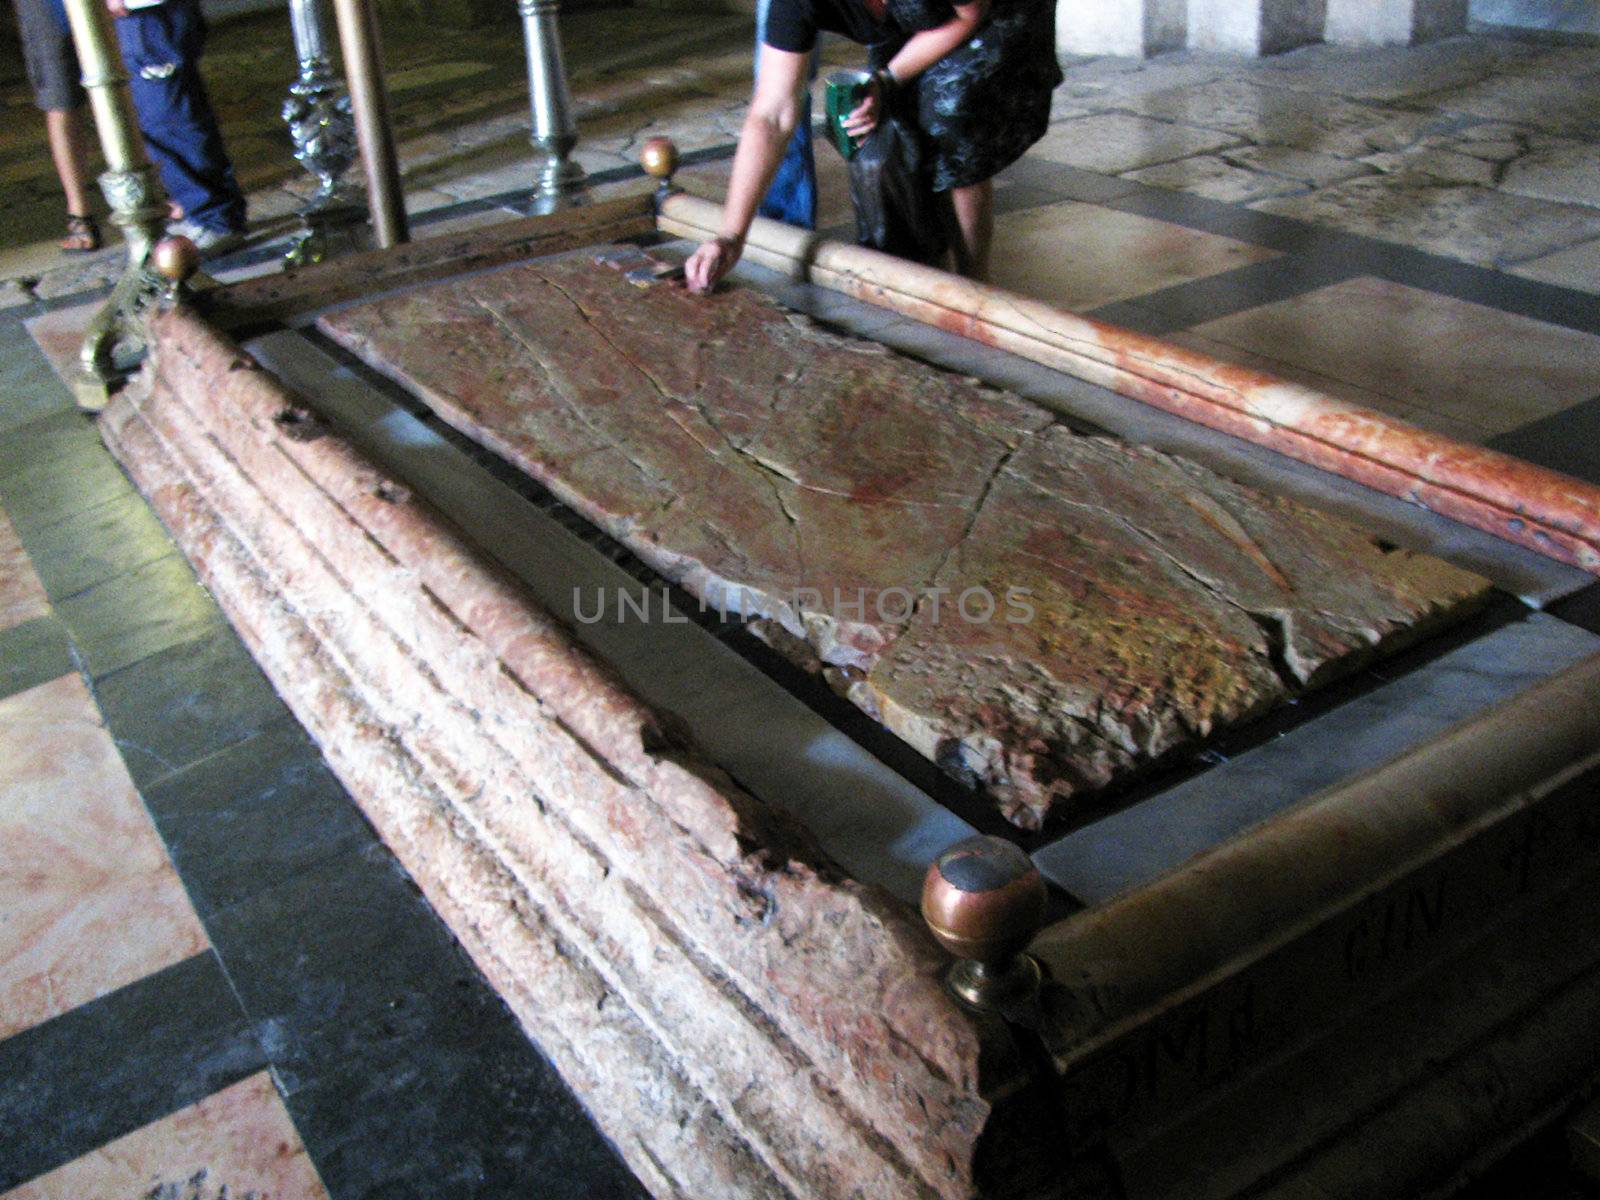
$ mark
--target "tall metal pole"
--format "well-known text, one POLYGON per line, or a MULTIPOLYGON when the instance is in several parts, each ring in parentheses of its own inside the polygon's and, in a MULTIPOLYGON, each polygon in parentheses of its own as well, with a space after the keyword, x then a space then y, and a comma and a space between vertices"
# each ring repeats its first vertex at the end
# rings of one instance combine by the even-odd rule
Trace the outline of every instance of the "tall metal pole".
POLYGON ((327 0, 290 0, 289 13, 299 72, 281 111, 294 144, 294 156, 317 181, 317 189, 298 213, 302 224, 286 257, 288 265, 301 265, 323 260, 336 242, 357 244, 364 205, 357 191, 343 177, 358 155, 350 99, 332 62, 327 35, 327 0))
POLYGON ((349 87, 358 144, 364 165, 375 245, 385 248, 410 240, 390 122, 387 92, 384 82, 377 23, 370 0, 333 0, 338 31, 349 87))
POLYGON ((535 208, 548 211, 575 197, 584 187, 584 170, 569 157, 578 140, 558 27, 559 0, 517 0, 523 24, 529 81, 532 124, 531 142, 543 154, 531 199, 535 208))
POLYGON ((84 340, 73 384, 80 408, 97 412, 107 402, 109 381, 143 349, 144 339, 139 317, 144 306, 163 290, 160 281, 146 270, 150 249, 161 234, 166 210, 142 142, 112 19, 103 0, 64 0, 69 24, 107 169, 98 180, 112 212, 112 221, 121 228, 128 248, 128 265, 108 300, 92 320, 84 340))

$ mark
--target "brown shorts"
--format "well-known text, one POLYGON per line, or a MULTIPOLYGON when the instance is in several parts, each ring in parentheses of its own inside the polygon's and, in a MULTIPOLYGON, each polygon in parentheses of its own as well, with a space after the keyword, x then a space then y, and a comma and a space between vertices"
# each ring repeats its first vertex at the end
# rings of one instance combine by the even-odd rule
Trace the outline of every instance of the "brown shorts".
POLYGON ((59 24, 45 0, 14 0, 26 68, 37 106, 43 110, 64 110, 76 108, 85 102, 85 94, 81 85, 81 72, 69 33, 59 24))

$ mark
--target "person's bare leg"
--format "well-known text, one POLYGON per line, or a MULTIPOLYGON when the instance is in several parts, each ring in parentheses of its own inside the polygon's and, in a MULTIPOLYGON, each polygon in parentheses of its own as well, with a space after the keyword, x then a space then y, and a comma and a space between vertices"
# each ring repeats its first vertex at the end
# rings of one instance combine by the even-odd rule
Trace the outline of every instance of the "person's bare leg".
POLYGON ((951 189, 949 193, 951 211, 955 224, 954 257, 958 274, 983 282, 988 277, 994 225, 992 180, 987 180, 978 184, 951 189))
POLYGON ((68 214, 88 216, 90 209, 86 137, 80 109, 65 110, 46 110, 44 114, 53 161, 65 195, 68 214))

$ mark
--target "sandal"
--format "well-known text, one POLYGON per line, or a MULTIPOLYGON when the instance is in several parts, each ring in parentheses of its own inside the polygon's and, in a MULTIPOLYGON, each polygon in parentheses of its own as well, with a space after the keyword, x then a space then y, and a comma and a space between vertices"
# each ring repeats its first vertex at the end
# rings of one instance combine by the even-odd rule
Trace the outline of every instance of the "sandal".
POLYGON ((68 214, 65 235, 60 243, 60 249, 65 253, 88 253, 99 249, 102 244, 100 229, 95 217, 68 214))

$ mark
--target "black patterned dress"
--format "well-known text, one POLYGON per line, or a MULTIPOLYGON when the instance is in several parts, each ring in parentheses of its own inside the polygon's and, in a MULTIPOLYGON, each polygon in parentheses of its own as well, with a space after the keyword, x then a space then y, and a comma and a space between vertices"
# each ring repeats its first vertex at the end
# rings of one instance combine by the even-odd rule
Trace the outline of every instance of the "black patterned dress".
MULTIPOLYGON (((1055 0, 993 0, 987 17, 971 37, 903 87, 898 110, 926 136, 935 192, 984 182, 1015 161, 1045 133, 1049 120, 1051 92, 1064 80, 1055 52, 1055 0)), ((956 15, 949 0, 887 0, 889 39, 870 46, 872 67, 884 67, 911 35, 947 23, 956 15)))

